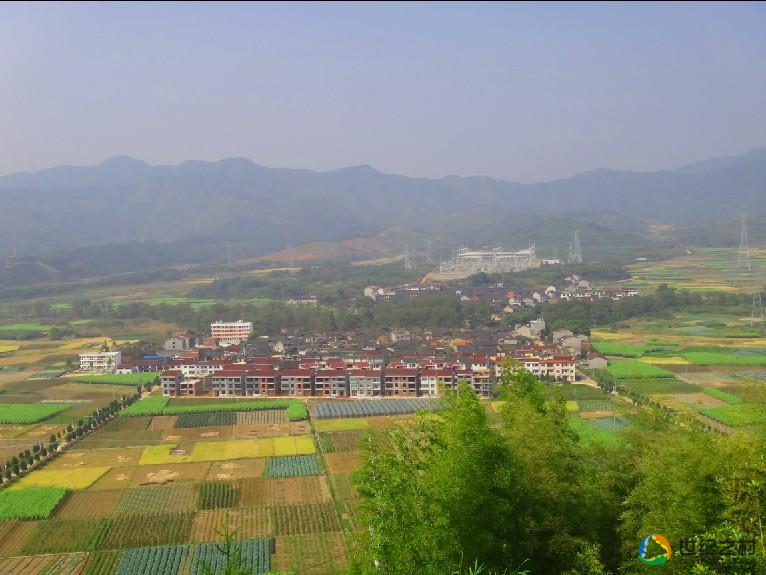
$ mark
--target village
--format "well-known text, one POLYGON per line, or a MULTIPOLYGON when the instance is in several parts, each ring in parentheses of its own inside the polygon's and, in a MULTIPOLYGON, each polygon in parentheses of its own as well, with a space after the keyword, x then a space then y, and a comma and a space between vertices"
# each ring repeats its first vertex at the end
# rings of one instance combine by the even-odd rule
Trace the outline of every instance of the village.
POLYGON ((540 319, 510 330, 489 330, 457 336, 434 329, 415 331, 396 329, 365 343, 351 334, 313 334, 251 338, 253 324, 244 321, 212 323, 209 337, 189 333, 177 334, 167 340, 162 350, 139 357, 124 357, 121 351, 92 352, 80 354, 80 371, 122 373, 159 372, 163 396, 248 397, 258 396, 273 397, 368 398, 395 397, 436 397, 461 382, 469 384, 480 397, 494 397, 501 366, 508 358, 544 381, 559 382, 576 382, 578 362, 595 368, 607 360, 591 352, 587 336, 560 329, 552 333, 551 343, 544 343, 545 321, 540 319))

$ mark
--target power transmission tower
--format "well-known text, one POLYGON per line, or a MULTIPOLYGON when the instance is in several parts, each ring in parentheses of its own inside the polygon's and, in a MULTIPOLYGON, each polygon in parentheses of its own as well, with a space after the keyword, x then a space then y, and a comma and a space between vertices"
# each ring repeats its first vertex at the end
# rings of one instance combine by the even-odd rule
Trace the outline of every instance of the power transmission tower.
POLYGON ((404 269, 407 271, 411 271, 415 270, 415 262, 411 251, 408 244, 405 249, 404 269))
POLYGON ((426 264, 430 266, 433 262, 433 252, 432 241, 430 237, 427 239, 426 250, 426 264))
POLYGON ((761 291, 762 287, 760 283, 756 287, 753 296, 750 326, 754 327, 756 323, 759 323, 762 328, 764 324, 764 312, 761 291))
POLYGON ((582 264, 582 259, 581 246, 579 238, 579 231, 575 229, 574 234, 574 241, 569 244, 569 249, 568 264, 582 264))
POLYGON ((740 279, 743 274, 746 278, 752 273, 752 265, 750 255, 749 238, 746 215, 743 212, 741 219, 740 245, 738 250, 736 266, 734 272, 732 282, 735 287, 740 279))
POLYGON ((733 285, 737 286, 738 280, 742 286, 753 290, 750 326, 754 327, 756 323, 760 323, 763 327, 764 319, 764 315, 762 297, 761 292, 763 288, 762 278, 759 270, 754 268, 751 258, 747 220, 746 214, 743 213, 741 218, 740 245, 738 251, 736 267, 733 276, 733 285))

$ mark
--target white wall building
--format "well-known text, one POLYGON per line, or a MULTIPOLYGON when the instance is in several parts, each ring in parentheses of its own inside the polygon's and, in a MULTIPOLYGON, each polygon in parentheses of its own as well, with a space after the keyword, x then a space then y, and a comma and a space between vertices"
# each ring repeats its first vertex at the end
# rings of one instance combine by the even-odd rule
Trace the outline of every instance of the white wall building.
POLYGON ((253 327, 252 322, 246 322, 239 320, 235 322, 228 322, 218 321, 211 324, 211 336, 219 339, 219 345, 223 346, 233 344, 238 344, 242 341, 248 339, 252 331, 253 327))
POLYGON ((121 361, 121 351, 107 352, 92 352, 79 354, 80 362, 80 370, 84 371, 103 372, 114 372, 121 361))

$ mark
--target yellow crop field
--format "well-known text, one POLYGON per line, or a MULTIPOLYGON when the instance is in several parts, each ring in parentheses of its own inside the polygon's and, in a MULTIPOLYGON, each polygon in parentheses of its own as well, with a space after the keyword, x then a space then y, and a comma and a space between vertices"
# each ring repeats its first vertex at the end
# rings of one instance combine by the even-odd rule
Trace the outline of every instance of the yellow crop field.
POLYGON ((341 418, 335 419, 319 420, 315 421, 315 427, 318 432, 326 432, 345 431, 362 430, 370 427, 368 420, 364 418, 341 418))
POLYGON ((178 448, 177 444, 165 444, 159 445, 146 446, 139 461, 139 465, 153 465, 173 463, 186 463, 191 461, 191 455, 186 451, 183 453, 171 453, 178 448))
POLYGON ((250 458, 264 458, 274 456, 297 455, 306 455, 316 453, 316 448, 310 436, 301 435, 295 436, 269 437, 265 438, 196 442, 192 448, 180 454, 172 454, 177 448, 176 444, 149 446, 145 448, 138 465, 156 465, 172 463, 222 461, 250 458))
POLYGON ((228 440, 220 441, 200 442, 195 444, 192 454, 192 461, 217 461, 258 457, 268 457, 273 455, 273 443, 270 438, 260 438, 258 439, 228 440))
POLYGON ((625 332, 614 332, 608 331, 592 330, 591 337, 594 340, 611 341, 615 341, 630 340, 636 338, 633 334, 625 332))
POLYGON ((16 351, 19 349, 20 345, 17 343, 9 341, 0 341, 0 353, 7 353, 16 351))
POLYGON ((84 489, 88 487, 110 470, 110 467, 89 467, 91 468, 69 469, 43 469, 32 473, 24 477, 8 489, 14 490, 31 487, 61 487, 74 490, 84 489))
POLYGON ((649 364, 656 365, 656 364, 663 365, 689 365, 689 362, 683 357, 673 356, 675 357, 656 357, 647 356, 639 358, 639 361, 649 364))
POLYGON ((297 455, 308 455, 316 452, 316 448, 314 443, 312 437, 303 435, 301 436, 290 436, 276 437, 272 438, 274 445, 274 456, 297 455))

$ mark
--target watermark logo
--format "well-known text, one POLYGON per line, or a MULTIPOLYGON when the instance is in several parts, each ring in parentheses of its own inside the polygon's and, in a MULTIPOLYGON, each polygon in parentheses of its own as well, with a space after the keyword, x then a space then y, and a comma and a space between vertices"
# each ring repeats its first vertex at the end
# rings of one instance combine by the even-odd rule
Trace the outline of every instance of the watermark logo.
POLYGON ((657 533, 651 533, 644 538, 639 545, 638 554, 639 560, 643 563, 649 565, 656 566, 664 564, 672 557, 672 551, 669 541, 663 536, 657 533), (654 553, 649 550, 650 542, 654 542, 664 551, 659 554, 654 553))

